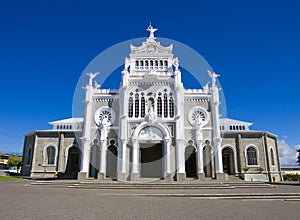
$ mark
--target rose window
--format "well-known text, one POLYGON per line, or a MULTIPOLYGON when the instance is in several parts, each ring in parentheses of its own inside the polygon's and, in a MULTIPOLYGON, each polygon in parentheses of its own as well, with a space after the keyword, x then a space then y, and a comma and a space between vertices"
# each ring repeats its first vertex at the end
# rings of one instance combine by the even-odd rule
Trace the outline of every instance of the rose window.
POLYGON ((97 125, 105 125, 109 126, 109 125, 113 124, 115 117, 114 110, 108 107, 101 107, 103 108, 99 108, 95 113, 95 121, 97 125))
POLYGON ((208 113, 206 109, 200 106, 195 106, 197 107, 192 108, 189 113, 188 118, 189 122, 194 126, 201 126, 201 127, 207 124, 209 119, 208 118, 208 113))

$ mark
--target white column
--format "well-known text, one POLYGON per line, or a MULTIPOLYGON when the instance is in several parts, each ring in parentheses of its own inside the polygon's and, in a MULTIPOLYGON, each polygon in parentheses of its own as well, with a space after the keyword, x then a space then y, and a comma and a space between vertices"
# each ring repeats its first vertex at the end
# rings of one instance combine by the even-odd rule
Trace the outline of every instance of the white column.
POLYGON ((107 145, 106 140, 101 140, 101 147, 100 162, 100 168, 99 172, 105 174, 106 172, 106 161, 107 149, 107 145))
POLYGON ((138 140, 133 140, 133 151, 132 166, 132 173, 137 173, 135 174, 139 173, 139 147, 138 140))
POLYGON ((197 170, 197 172, 200 173, 204 173, 203 164, 203 149, 202 140, 197 140, 197 167, 198 165, 197 170))
POLYGON ((127 144, 126 140, 120 140, 119 144, 120 148, 119 146, 118 159, 118 171, 121 173, 126 173, 126 150, 127 144))
POLYGON ((220 118, 219 109, 220 102, 219 99, 219 89, 217 85, 216 84, 216 79, 218 76, 217 74, 209 72, 209 74, 212 79, 212 87, 210 88, 211 96, 211 100, 213 123, 213 144, 215 155, 215 166, 217 177, 218 179, 218 173, 220 178, 223 174, 223 170, 222 153, 221 145, 222 139, 220 133, 220 123, 219 116, 220 118))
POLYGON ((214 141, 215 155, 215 161, 216 169, 216 173, 223 173, 223 167, 222 154, 221 143, 222 139, 220 138, 216 138, 212 141, 214 141))
POLYGON ((171 174, 171 154, 170 143, 170 139, 165 139, 164 143, 165 155, 165 173, 169 174, 170 172, 171 174))
POLYGON ((81 172, 84 172, 88 173, 89 169, 89 163, 90 147, 90 140, 89 140, 85 138, 80 139, 82 140, 81 153, 81 172))
POLYGON ((184 145, 184 141, 182 140, 177 139, 176 150, 176 160, 177 172, 180 173, 185 173, 185 160, 184 145))

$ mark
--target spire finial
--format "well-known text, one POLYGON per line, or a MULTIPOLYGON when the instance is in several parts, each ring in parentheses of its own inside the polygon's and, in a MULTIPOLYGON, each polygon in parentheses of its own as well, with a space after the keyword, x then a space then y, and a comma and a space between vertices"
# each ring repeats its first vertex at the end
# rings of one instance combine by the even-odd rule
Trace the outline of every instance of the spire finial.
POLYGON ((151 25, 151 21, 147 29, 146 30, 150 33, 148 38, 152 39, 156 39, 154 35, 154 34, 158 29, 157 28, 153 28, 152 23, 151 25))

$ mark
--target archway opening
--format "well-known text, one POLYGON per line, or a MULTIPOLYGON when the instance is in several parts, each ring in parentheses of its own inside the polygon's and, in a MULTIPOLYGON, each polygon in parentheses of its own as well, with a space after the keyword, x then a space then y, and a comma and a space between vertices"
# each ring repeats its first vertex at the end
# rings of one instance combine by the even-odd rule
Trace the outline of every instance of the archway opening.
POLYGON ((233 150, 229 147, 227 147, 223 149, 222 152, 223 170, 225 174, 226 172, 229 175, 233 175, 235 174, 234 169, 235 171, 234 166, 234 154, 233 150))
POLYGON ((186 177, 190 178, 194 178, 197 177, 197 173, 196 158, 196 151, 194 147, 192 146, 187 146, 185 150, 185 167, 186 177))
POLYGON ((117 166, 118 152, 117 147, 113 144, 115 144, 115 141, 113 140, 111 140, 110 144, 107 149, 107 161, 106 172, 106 176, 115 180, 117 179, 117 166))
POLYGON ((212 149, 210 145, 209 146, 209 142, 208 141, 204 147, 203 152, 203 162, 205 177, 213 177, 212 172, 212 157, 211 153, 212 149))
POLYGON ((65 175, 63 175, 63 178, 77 178, 77 175, 80 170, 80 151, 78 147, 70 147, 68 151, 68 156, 66 170, 65 175))
POLYGON ((100 164, 100 146, 96 144, 98 143, 97 140, 94 140, 94 144, 92 146, 90 150, 90 160, 89 173, 89 177, 92 177, 97 178, 98 172, 99 172, 100 164))
POLYGON ((140 176, 142 177, 155 178, 162 178, 163 176, 163 144, 161 143, 151 144, 145 143, 141 143, 140 146, 140 176))

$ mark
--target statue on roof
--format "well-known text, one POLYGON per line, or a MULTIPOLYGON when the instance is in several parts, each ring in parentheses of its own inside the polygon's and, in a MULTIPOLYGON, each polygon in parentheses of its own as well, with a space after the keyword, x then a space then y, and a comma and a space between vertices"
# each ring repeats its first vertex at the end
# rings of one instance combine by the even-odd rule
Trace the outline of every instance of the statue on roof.
POLYGON ((218 76, 221 76, 217 74, 214 72, 209 71, 211 70, 207 70, 207 71, 209 75, 212 80, 212 87, 216 86, 216 80, 218 76))
POLYGON ((158 30, 157 28, 153 28, 153 26, 151 25, 151 21, 147 29, 146 30, 150 33, 149 38, 154 39, 155 39, 154 33, 158 30))
POLYGON ((125 65, 124 70, 128 71, 128 69, 130 65, 130 61, 128 57, 125 57, 125 65))
POLYGON ((86 74, 89 78, 89 85, 92 86, 92 82, 95 77, 101 73, 97 72, 95 73, 90 72, 91 73, 86 73, 86 74))
POLYGON ((179 70, 179 61, 178 57, 175 57, 173 60, 173 64, 175 68, 175 70, 179 70))

